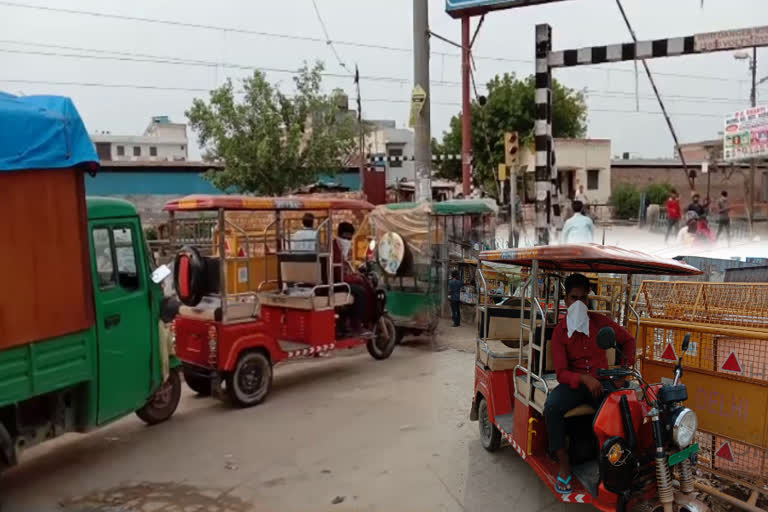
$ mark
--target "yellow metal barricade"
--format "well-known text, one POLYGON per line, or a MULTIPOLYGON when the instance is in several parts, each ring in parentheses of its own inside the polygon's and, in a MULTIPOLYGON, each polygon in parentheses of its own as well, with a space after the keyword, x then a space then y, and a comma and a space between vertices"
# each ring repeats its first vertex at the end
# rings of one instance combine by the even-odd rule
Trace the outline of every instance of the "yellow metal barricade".
MULTIPOLYGON (((634 306, 640 315, 637 351, 644 378, 651 383, 672 377, 676 358, 681 354, 683 337, 688 333, 692 334, 689 350, 683 357, 684 374, 683 381, 687 386, 689 398, 685 405, 696 411, 699 421, 698 441, 700 445, 699 464, 705 469, 760 485, 768 485, 768 284, 748 284, 644 281, 634 306)), ((638 321, 633 315, 630 321, 630 329, 633 333, 638 321)))

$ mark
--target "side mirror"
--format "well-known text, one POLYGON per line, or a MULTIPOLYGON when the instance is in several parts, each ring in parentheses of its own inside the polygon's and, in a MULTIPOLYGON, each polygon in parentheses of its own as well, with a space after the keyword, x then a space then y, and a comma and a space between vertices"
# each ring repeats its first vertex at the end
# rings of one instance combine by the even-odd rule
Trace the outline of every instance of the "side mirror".
POLYGON ((606 350, 616 347, 616 336, 614 330, 610 327, 604 327, 600 329, 597 335, 597 344, 601 349, 606 350))
POLYGON ((682 352, 683 354, 687 353, 690 343, 690 339, 691 337, 690 333, 686 333, 682 345, 682 352))
POLYGON ((172 274, 170 268, 166 265, 161 265, 153 271, 151 275, 151 279, 155 284, 159 284, 164 281, 168 277, 172 274))

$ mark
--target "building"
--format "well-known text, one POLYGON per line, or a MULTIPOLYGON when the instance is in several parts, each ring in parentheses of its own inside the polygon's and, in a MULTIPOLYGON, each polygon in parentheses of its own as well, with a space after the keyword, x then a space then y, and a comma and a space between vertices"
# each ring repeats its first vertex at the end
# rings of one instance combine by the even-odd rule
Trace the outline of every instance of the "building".
POLYGON ((726 282, 749 283, 768 283, 768 265, 757 266, 744 268, 743 267, 729 268, 725 270, 724 281, 726 282))
MULTIPOLYGON (((556 162, 560 185, 560 194, 565 199, 573 199, 580 186, 584 186, 584 192, 591 205, 607 204, 611 191, 612 182, 611 165, 611 141, 607 139, 576 139, 556 138, 554 142, 556 162)), ((526 202, 535 201, 535 153, 531 147, 527 151, 521 152, 520 169, 525 172, 526 188, 526 202)))
POLYGON ((141 161, 188 161, 188 142, 185 123, 172 123, 167 116, 154 116, 142 135, 116 135, 106 132, 91 134, 91 138, 101 161, 126 161, 130 162, 141 161))
POLYGON ((415 167, 413 159, 414 153, 414 133, 411 129, 397 128, 395 121, 383 120, 366 121, 372 128, 367 134, 364 141, 367 154, 374 158, 383 158, 386 175, 386 186, 393 186, 404 178, 408 181, 413 181, 415 177, 415 167))

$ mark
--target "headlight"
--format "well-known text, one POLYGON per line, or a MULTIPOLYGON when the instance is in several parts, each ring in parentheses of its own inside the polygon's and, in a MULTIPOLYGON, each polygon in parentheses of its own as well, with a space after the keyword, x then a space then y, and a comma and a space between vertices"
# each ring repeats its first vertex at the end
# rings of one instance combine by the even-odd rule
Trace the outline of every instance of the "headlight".
POLYGON ((688 447, 692 443, 696 433, 698 424, 696 413, 690 409, 686 408, 681 408, 674 419, 672 433, 673 441, 682 449, 688 447))

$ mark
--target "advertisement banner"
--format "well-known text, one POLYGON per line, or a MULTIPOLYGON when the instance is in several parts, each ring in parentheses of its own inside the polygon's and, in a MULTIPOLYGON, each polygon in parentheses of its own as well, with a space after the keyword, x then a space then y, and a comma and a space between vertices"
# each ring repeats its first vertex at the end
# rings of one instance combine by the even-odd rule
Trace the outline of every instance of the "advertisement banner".
POLYGON ((723 135, 723 156, 725 161, 738 161, 764 158, 768 158, 768 106, 760 106, 737 112, 726 117, 723 135))

